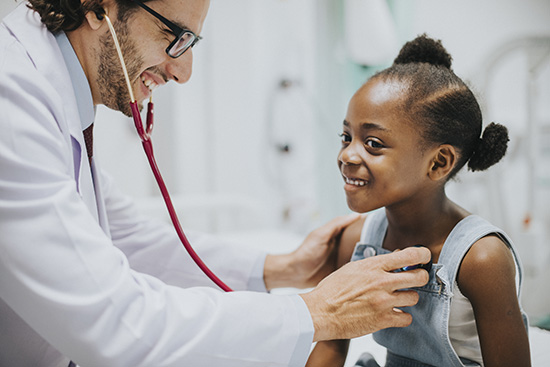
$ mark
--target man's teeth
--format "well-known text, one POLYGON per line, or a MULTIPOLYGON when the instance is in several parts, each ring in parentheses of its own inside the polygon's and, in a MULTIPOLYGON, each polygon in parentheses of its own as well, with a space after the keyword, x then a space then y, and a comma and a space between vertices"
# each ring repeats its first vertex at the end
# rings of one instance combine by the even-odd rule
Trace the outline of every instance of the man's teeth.
POLYGON ((158 85, 158 84, 153 81, 154 80, 146 79, 143 75, 141 79, 144 85, 151 90, 155 89, 158 85))
POLYGON ((345 178, 346 183, 349 184, 357 186, 363 186, 367 184, 368 182, 369 181, 359 180, 354 180, 347 178, 345 178))

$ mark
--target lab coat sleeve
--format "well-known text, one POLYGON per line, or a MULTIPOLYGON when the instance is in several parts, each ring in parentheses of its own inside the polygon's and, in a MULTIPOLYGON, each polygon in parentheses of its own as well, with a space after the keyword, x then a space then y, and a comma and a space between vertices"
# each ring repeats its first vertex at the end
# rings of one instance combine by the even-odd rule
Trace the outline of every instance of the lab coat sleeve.
MULTIPOLYGON (((215 286, 213 282, 203 274, 186 251, 177 236, 174 228, 165 222, 144 216, 137 210, 131 199, 119 192, 113 181, 107 174, 102 174, 102 190, 105 195, 105 202, 110 230, 110 234, 115 245, 121 249, 128 258, 132 268, 157 277, 170 284, 183 287, 198 286, 215 286)), ((217 276, 234 290, 246 290, 265 291, 265 286, 263 280, 263 265, 266 256, 265 252, 251 247, 243 246, 216 236, 196 232, 186 231, 186 235, 195 250, 206 264, 217 276)))
MULTIPOLYGON (((37 333, 65 355, 83 366, 115 366, 119 367, 216 366, 232 367, 261 366, 299 366, 304 364, 313 335, 312 323, 305 305, 299 296, 281 296, 247 291, 228 293, 205 287, 184 288, 168 284, 153 275, 152 264, 145 264, 140 271, 133 269, 125 253, 131 258, 143 257, 138 246, 123 242, 125 225, 115 229, 115 239, 125 251, 113 245, 113 240, 101 229, 80 196, 73 175, 74 166, 71 143, 59 128, 66 124, 63 106, 64 101, 42 72, 38 72, 19 45, 0 48, 0 292, 2 300, 37 333)), ((236 281, 250 272, 251 264, 248 269, 234 277, 236 281)), ((175 259, 175 264, 166 264, 170 268, 178 268, 181 264, 175 259)), ((114 202, 110 213, 116 212, 118 203, 114 202)))

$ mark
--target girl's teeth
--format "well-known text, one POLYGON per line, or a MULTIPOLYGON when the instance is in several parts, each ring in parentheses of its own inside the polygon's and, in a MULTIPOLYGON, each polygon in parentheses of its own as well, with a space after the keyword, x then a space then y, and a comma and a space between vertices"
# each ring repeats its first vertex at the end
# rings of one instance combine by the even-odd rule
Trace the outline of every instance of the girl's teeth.
POLYGON ((352 180, 348 178, 346 178, 346 183, 351 184, 357 186, 363 186, 367 184, 367 182, 362 180, 352 180))

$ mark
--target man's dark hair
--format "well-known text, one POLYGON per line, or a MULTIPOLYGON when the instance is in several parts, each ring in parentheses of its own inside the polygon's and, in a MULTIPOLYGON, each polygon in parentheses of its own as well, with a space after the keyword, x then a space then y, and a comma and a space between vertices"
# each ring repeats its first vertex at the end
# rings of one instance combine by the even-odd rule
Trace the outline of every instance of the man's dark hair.
MULTIPOLYGON (((97 17, 101 17, 105 14, 102 5, 102 0, 29 0, 28 6, 39 14, 42 22, 50 32, 55 33, 62 31, 71 31, 77 29, 83 22, 87 13, 91 11, 95 13, 97 17)), ((118 8, 118 19, 121 20, 128 16, 131 12, 137 8, 137 5, 130 0, 116 0, 118 8)), ((145 2, 148 0, 141 0, 145 2)))

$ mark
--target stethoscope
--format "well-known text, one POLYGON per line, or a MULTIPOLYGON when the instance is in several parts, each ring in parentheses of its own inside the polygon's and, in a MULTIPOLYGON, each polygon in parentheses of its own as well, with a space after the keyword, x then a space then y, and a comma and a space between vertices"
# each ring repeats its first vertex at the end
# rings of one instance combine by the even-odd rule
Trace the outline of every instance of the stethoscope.
POLYGON ((154 106, 152 100, 152 94, 149 100, 146 118, 146 124, 145 129, 143 124, 137 102, 134 96, 131 84, 121 49, 113 26, 108 16, 103 14, 106 20, 115 45, 127 85, 131 101, 130 104, 131 112, 137 132, 140 138, 149 163, 162 195, 166 205, 171 220, 181 242, 191 257, 201 270, 217 285, 223 290, 230 293, 233 290, 223 282, 210 270, 193 249, 183 231, 169 193, 159 170, 157 166, 153 152, 151 137, 153 126, 153 114, 154 106))

